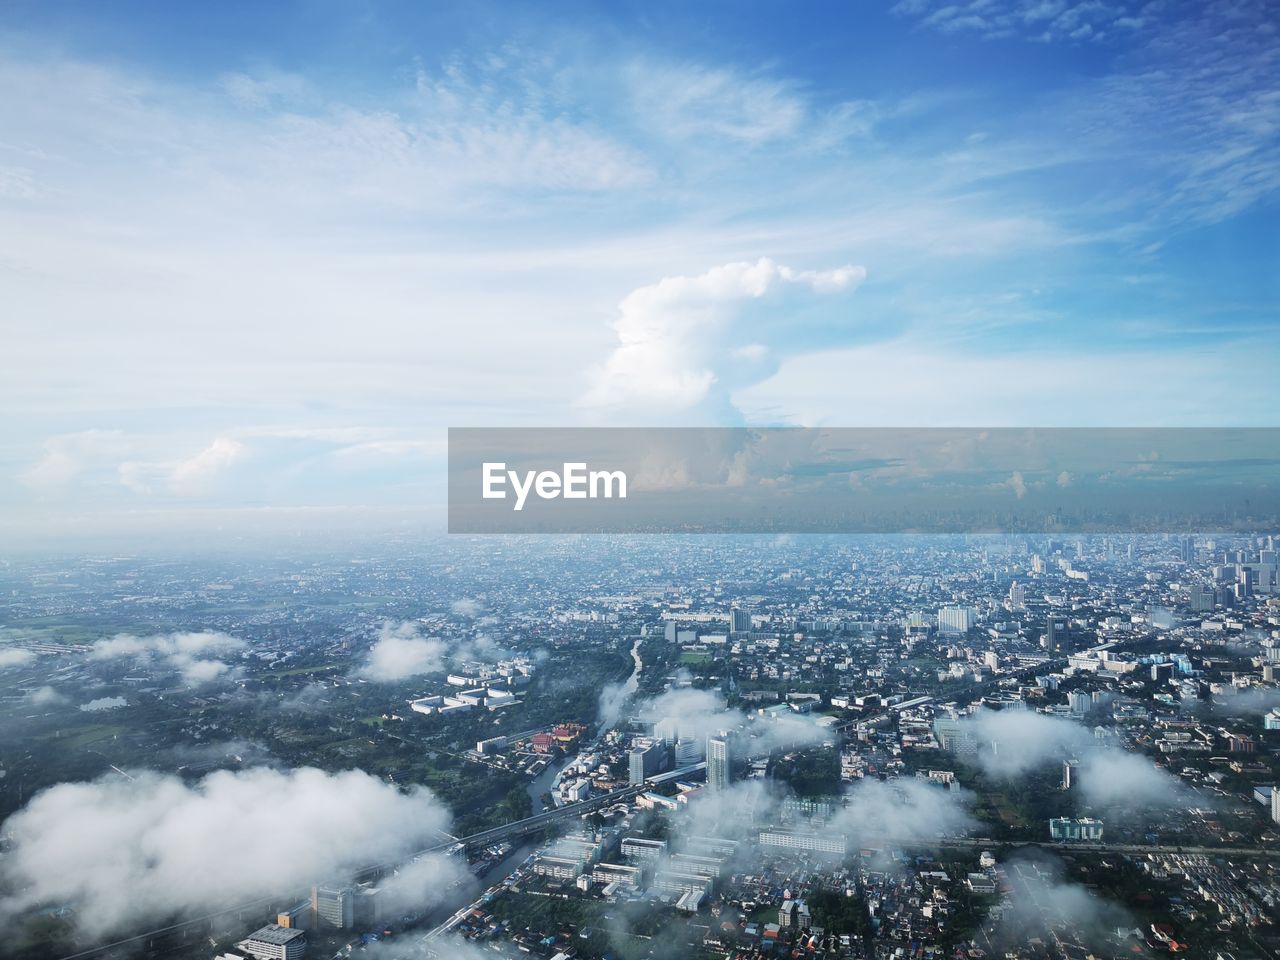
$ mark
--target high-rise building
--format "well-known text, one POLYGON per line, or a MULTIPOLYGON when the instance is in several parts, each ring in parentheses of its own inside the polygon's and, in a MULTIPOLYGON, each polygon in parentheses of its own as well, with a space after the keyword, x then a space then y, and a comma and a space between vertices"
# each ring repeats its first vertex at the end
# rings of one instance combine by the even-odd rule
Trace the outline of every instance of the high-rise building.
POLYGON ((940 609, 937 616, 937 622, 939 633, 964 633, 972 629, 976 625, 977 613, 973 607, 963 606, 947 606, 940 609))
POLYGON ((740 633, 749 633, 752 628, 752 620, 750 612, 736 605, 731 608, 729 618, 729 624, 730 632, 735 634, 740 633))
POLYGON ((1061 785, 1063 790, 1069 790, 1080 786, 1080 764, 1078 760, 1069 760, 1063 762, 1062 771, 1062 781, 1061 785))
POLYGON ((973 756, 977 751, 978 745, 970 726, 956 717, 940 716, 935 718, 933 725, 933 732, 942 748, 959 756, 973 756))
POLYGON ((1273 786, 1271 792, 1271 815, 1273 822, 1280 824, 1280 786, 1273 786))
POLYGON ((650 777, 662 771, 665 762, 666 752, 665 742, 661 740, 656 740, 645 743, 634 745, 629 754, 629 782, 633 785, 642 784, 650 777))
POLYGON ((1044 641, 1044 648, 1050 652, 1059 652, 1067 649, 1069 637, 1069 620, 1064 617, 1050 615, 1046 621, 1046 631, 1044 641))
POLYGON ((1197 613, 1212 612, 1214 608, 1215 594, 1213 589, 1200 583, 1194 583, 1189 590, 1189 604, 1191 611, 1197 613))
POLYGON ((355 891, 348 885, 317 885, 312 887, 312 908, 318 926, 340 929, 352 929, 355 921, 355 891))
POLYGON ((1007 598, 1007 605, 1010 610, 1021 610, 1025 609, 1025 589, 1018 581, 1014 581, 1010 587, 1007 598))
POLYGON ((726 732, 707 738, 707 786, 713 790, 722 790, 728 787, 732 778, 730 737, 726 732))

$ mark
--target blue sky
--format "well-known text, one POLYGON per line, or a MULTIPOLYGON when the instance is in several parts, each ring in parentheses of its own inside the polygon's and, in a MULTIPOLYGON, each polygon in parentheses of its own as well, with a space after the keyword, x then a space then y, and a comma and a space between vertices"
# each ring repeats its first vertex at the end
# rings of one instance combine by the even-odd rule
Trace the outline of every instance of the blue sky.
POLYGON ((393 522, 439 512, 445 429, 451 425, 704 424, 1155 426, 1276 425, 1280 251, 1280 41, 1266 4, 904 0, 895 4, 8 4, 0 18, 0 276, 5 292, 0 380, 0 530, 19 541, 84 533, 393 522))

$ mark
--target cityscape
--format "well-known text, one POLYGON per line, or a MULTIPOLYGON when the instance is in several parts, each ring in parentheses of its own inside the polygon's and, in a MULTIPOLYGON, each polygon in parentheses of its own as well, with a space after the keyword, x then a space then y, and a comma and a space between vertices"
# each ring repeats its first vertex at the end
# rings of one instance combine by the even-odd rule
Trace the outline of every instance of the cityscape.
POLYGON ((1280 960, 1280 0, 0 0, 0 960, 1280 960))
POLYGON ((453 537, 369 553, 6 561, 0 581, 4 623, 0 800, 3 956, 268 958, 333 957, 952 957, 1271 956, 1280 944, 1280 592, 1277 536, 453 537))

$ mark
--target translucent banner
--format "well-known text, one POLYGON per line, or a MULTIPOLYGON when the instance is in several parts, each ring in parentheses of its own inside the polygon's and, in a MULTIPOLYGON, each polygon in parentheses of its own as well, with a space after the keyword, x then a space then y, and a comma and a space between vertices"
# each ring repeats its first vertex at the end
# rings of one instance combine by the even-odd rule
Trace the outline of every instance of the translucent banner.
POLYGON ((454 428, 449 431, 449 529, 451 533, 765 533, 1197 532, 1270 529, 1280 525, 1280 429, 1152 429, 590 428, 454 428))

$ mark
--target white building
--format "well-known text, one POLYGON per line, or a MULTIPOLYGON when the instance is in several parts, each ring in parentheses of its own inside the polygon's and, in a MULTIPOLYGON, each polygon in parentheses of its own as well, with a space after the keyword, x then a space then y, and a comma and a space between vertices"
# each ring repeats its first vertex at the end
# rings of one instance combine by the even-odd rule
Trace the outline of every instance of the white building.
POLYGON ((301 960, 305 953, 306 941, 305 933, 301 930, 282 927, 276 924, 269 924, 256 931, 248 937, 236 944, 237 948, 258 960, 301 960))

